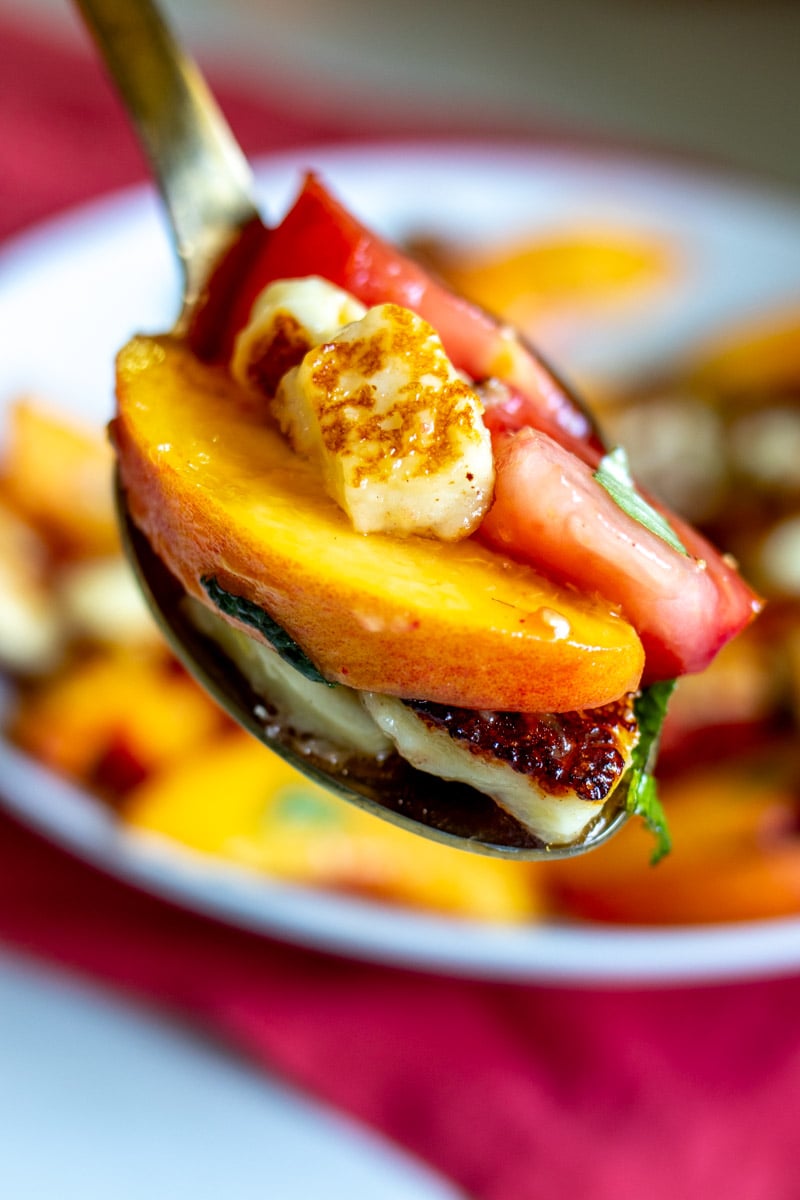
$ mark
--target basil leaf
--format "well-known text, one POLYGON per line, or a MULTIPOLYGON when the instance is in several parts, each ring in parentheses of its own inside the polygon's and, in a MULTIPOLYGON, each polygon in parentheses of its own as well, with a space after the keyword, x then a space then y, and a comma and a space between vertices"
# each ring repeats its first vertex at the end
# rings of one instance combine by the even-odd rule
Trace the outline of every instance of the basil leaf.
POLYGON ((624 512, 680 553, 687 555, 687 551, 677 537, 666 519, 650 505, 638 491, 631 473, 627 455, 623 447, 618 446, 603 457, 593 478, 604 488, 614 501, 624 512))
POLYGON ((675 680, 653 685, 640 693, 633 706, 639 726, 640 736, 633 753, 628 782, 626 809, 630 814, 641 817, 650 831, 656 837, 656 845, 650 861, 654 865, 671 850, 671 840, 664 811, 658 798, 656 781, 652 773, 655 762, 659 739, 671 695, 675 687, 675 680))
POLYGON ((297 643, 289 635, 262 607, 243 597, 237 596, 225 590, 214 576, 202 576, 200 582, 212 602, 224 614, 252 627, 261 633, 283 660, 290 664, 309 680, 334 688, 337 684, 326 679, 297 643))

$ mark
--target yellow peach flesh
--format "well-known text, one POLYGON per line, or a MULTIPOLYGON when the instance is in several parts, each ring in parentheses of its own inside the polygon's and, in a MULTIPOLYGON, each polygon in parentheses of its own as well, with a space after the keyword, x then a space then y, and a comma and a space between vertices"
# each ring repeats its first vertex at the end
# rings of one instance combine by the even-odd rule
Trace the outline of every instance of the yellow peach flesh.
POLYGON ((261 606, 294 638, 327 678, 358 688, 482 709, 532 711, 559 711, 600 706, 638 687, 644 656, 636 632, 608 604, 556 586, 533 571, 472 542, 448 543, 434 539, 357 533, 337 505, 328 498, 313 467, 294 455, 254 402, 222 370, 201 364, 181 341, 165 336, 134 338, 120 353, 118 364, 118 414, 113 426, 122 479, 133 519, 187 591, 208 603, 200 579, 214 575, 222 587, 261 606))

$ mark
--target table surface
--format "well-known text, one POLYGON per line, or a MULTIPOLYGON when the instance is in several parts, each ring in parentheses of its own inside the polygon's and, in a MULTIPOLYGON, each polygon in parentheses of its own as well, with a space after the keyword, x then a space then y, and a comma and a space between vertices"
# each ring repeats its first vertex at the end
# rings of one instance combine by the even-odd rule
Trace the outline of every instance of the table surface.
POLYGON ((61 1200, 140 1200, 144 1196, 191 1196, 193 1200, 216 1200, 223 1194, 249 1200, 271 1195, 284 1200, 302 1200, 314 1194, 337 1200, 368 1196, 380 1200, 456 1200, 456 1190, 370 1132, 249 1066, 192 1030, 58 972, 0 950, 0 1124, 4 1149, 0 1158, 0 1194, 22 1200, 55 1195, 61 1200))
MULTIPOLYGON (((543 126, 573 130, 709 156, 800 186, 800 107, 797 102, 796 48, 800 43, 800 6, 778 1, 715 0, 714 4, 593 0, 502 0, 487 8, 483 0, 459 0, 455 22, 452 0, 336 0, 227 0, 161 0, 176 26, 205 62, 235 68, 236 76, 253 88, 289 93, 295 106, 317 115, 334 113, 354 124, 373 129, 404 119, 441 128, 540 130, 543 126)), ((85 37, 68 0, 26 0, 25 19, 76 39, 85 37)), ((0 0, 0 14, 20 15, 17 0, 0 0)))

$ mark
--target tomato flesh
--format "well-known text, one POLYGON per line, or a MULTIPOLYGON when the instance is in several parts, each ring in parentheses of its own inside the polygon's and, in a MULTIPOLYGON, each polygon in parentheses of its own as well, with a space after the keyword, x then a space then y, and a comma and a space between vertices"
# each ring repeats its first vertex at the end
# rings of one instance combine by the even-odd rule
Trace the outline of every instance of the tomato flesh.
POLYGON ((705 669, 721 647, 750 621, 760 607, 757 599, 734 570, 697 532, 669 512, 663 512, 688 554, 682 554, 626 513, 595 479, 593 468, 543 433, 528 427, 515 433, 494 435, 496 478, 494 503, 477 533, 480 539, 498 550, 527 562, 552 578, 615 602, 638 632, 645 650, 645 684, 705 669))

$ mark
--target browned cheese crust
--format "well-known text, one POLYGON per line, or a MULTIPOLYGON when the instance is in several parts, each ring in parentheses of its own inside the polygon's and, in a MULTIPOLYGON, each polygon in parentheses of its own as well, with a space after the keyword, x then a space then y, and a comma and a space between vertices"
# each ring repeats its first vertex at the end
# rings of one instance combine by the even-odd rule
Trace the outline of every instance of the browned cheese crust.
POLYGON ((535 780, 545 792, 556 795, 572 792, 585 801, 599 803, 607 797, 626 769, 630 749, 636 738, 637 724, 633 707, 633 693, 613 703, 596 709, 552 714, 477 711, 424 701, 405 701, 428 728, 444 732, 479 758, 506 763, 514 770, 535 780))

